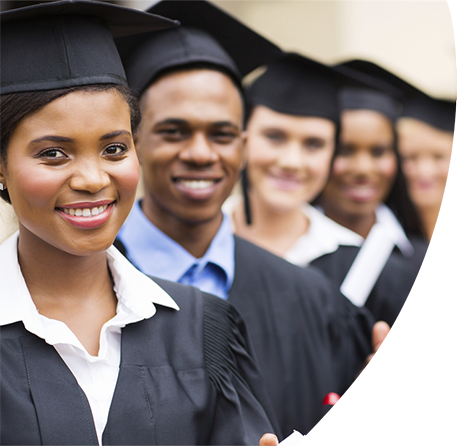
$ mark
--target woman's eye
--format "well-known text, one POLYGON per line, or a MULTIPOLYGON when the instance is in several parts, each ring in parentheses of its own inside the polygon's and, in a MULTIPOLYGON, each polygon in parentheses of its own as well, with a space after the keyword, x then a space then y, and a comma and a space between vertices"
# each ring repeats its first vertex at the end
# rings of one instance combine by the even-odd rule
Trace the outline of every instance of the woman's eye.
POLYGON ((39 153, 38 157, 41 158, 58 159, 62 159, 66 158, 66 155, 59 149, 46 149, 39 153))
POLYGON ((265 134, 264 132, 264 137, 270 141, 277 144, 285 141, 285 136, 279 133, 270 132, 266 132, 265 134))
POLYGON ((114 144, 109 146, 104 150, 104 154, 109 155, 118 155, 122 154, 127 151, 127 147, 125 145, 121 144, 114 144))
POLYGON ((353 154, 353 149, 351 146, 344 144, 340 144, 337 149, 336 154, 339 156, 344 156, 346 157, 351 156, 352 152, 353 154))
POLYGON ((320 138, 310 138, 306 140, 305 139, 304 145, 306 148, 311 149, 319 149, 325 146, 325 140, 324 140, 320 138))
POLYGON ((379 147, 373 147, 371 150, 372 157, 379 158, 383 156, 390 151, 390 148, 382 146, 377 146, 379 147))

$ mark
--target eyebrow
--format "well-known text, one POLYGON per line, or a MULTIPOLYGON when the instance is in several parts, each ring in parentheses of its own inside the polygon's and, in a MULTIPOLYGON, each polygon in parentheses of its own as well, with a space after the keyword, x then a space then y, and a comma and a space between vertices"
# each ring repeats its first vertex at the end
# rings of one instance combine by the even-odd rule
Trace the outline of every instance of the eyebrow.
POLYGON ((118 136, 127 136, 131 137, 131 133, 129 131, 125 130, 120 130, 118 131, 114 131, 109 133, 102 136, 99 140, 102 141, 114 138, 118 136))
MULTIPOLYGON (((44 141, 48 141, 60 143, 71 143, 75 141, 70 138, 61 136, 53 135, 47 135, 42 137, 32 140, 29 145, 37 144, 44 141)), ((118 131, 114 131, 106 134, 100 137, 98 141, 103 141, 111 139, 122 135, 131 136, 131 133, 126 130, 120 130, 118 131)))
MULTIPOLYGON (((175 118, 169 118, 158 122, 154 125, 154 128, 158 127, 162 125, 172 124, 175 125, 189 125, 189 121, 183 119, 175 118)), ((237 130, 239 130, 239 126, 229 121, 219 121, 215 122, 211 122, 210 125, 216 127, 230 126, 231 127, 237 130)))

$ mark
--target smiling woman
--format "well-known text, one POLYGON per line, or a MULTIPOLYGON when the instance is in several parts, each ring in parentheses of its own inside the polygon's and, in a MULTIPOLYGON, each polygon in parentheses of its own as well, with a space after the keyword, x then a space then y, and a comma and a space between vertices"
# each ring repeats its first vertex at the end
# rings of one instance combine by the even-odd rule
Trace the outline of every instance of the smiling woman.
POLYGON ((55 91, 41 96, 37 109, 31 111, 15 125, 10 121, 7 111, 11 102, 16 102, 13 109, 30 110, 29 102, 31 93, 13 94, 2 97, 2 106, 5 110, 2 116, 2 142, 7 150, 2 150, 3 165, 2 174, 8 196, 18 217, 21 233, 19 249, 27 250, 24 244, 29 243, 43 255, 54 248, 76 255, 88 252, 102 252, 110 246, 132 206, 139 177, 139 167, 134 149, 132 132, 138 124, 138 117, 132 130, 131 116, 138 116, 138 111, 133 104, 131 110, 128 101, 134 104, 125 87, 101 86, 87 86, 55 91), (81 232, 81 228, 93 230, 81 232))
POLYGON ((14 206, 20 229, 0 246, 0 292, 1 399, 0 444, 256 444, 264 433, 272 430, 269 403, 238 314, 229 304, 199 290, 151 279, 139 272, 111 245, 131 209, 139 177, 139 165, 133 141, 140 119, 139 107, 128 86, 113 36, 144 32, 174 26, 172 21, 153 15, 103 3, 74 0, 42 4, 1 14, 1 37, 2 41, 0 189, 2 198, 14 206), (36 59, 50 61, 43 65, 36 59))

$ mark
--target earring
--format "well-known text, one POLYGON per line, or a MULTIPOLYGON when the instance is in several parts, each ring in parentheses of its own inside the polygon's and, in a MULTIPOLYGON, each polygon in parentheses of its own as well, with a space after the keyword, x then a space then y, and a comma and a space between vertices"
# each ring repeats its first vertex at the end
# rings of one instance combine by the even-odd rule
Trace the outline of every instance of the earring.
POLYGON ((0 191, 2 191, 6 189, 3 183, 0 183, 0 191))

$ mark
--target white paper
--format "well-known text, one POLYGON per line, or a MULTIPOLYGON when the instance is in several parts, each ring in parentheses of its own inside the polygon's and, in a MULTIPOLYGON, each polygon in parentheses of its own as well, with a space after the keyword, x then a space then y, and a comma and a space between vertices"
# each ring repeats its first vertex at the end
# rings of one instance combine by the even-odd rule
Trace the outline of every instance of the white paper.
POLYGON ((304 435, 299 432, 295 430, 294 431, 294 432, 278 444, 281 446, 300 446, 305 445, 305 435, 304 435))

